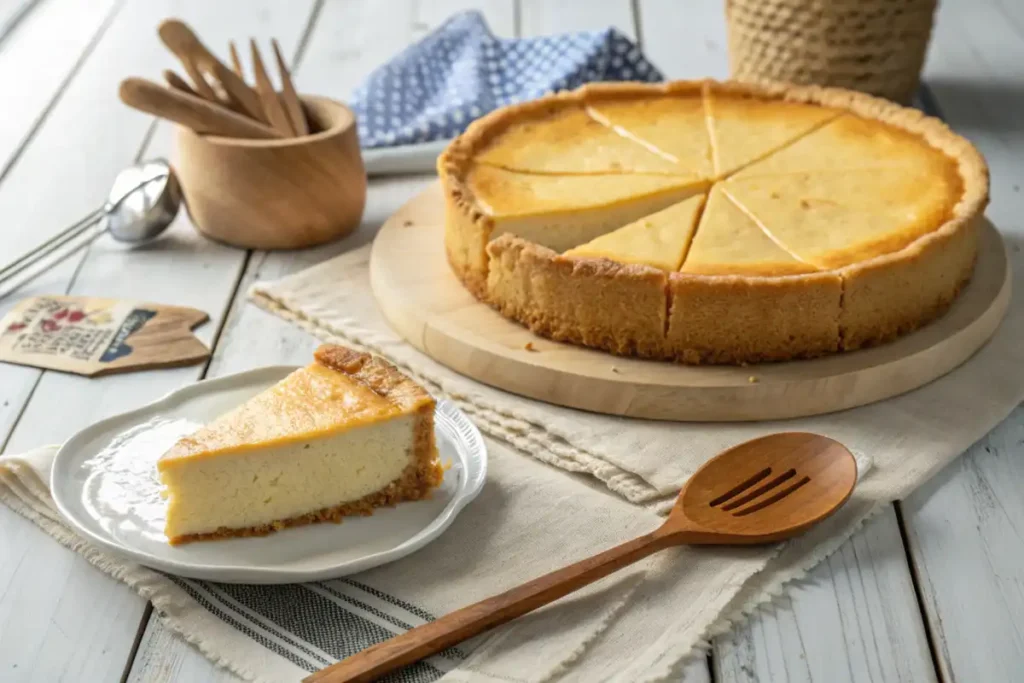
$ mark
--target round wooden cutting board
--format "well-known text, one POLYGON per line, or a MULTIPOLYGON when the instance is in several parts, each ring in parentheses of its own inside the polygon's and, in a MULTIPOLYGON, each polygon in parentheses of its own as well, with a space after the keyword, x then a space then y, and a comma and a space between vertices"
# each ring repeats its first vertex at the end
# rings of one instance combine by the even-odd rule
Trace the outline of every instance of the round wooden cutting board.
POLYGON ((624 416, 685 421, 739 421, 777 419, 826 413, 877 401, 915 389, 943 375, 964 362, 990 338, 1004 316, 1010 297, 1011 281, 1005 248, 998 232, 987 220, 983 226, 976 274, 946 315, 916 332, 884 346, 817 359, 746 366, 693 366, 626 358, 540 338, 473 298, 450 271, 443 248, 443 199, 437 184, 411 200, 382 226, 371 254, 371 282, 378 304, 396 331, 419 350, 459 373, 510 392, 559 405, 624 416))

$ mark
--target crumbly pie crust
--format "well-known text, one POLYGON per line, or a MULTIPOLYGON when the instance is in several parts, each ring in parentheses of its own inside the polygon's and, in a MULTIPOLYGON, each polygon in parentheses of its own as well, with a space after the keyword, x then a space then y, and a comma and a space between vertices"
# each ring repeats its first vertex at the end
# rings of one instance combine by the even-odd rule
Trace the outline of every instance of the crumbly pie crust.
POLYGON ((747 363, 805 358, 887 342, 943 314, 971 275, 976 257, 979 221, 988 200, 988 169, 977 149, 937 119, 875 97, 838 89, 693 81, 658 84, 594 84, 499 110, 475 122, 437 161, 446 203, 445 245, 451 268, 473 295, 542 336, 626 355, 691 363, 747 363), (895 250, 833 269, 801 274, 759 275, 723 275, 673 272, 600 258, 567 256, 509 234, 497 236, 494 218, 474 196, 466 180, 478 153, 511 125, 569 107, 598 107, 602 102, 705 93, 817 105, 885 124, 916 136, 955 162, 961 194, 934 229, 895 250))

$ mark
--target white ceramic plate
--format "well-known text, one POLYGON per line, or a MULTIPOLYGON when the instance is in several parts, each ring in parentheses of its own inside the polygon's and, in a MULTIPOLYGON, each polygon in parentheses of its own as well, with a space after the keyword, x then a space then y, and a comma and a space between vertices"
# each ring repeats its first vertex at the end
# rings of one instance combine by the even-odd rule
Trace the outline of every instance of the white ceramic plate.
POLYGON ((446 139, 437 141, 386 148, 364 149, 362 155, 366 171, 369 176, 380 176, 415 173, 435 173, 437 159, 451 141, 446 139))
POLYGON ((188 577, 234 583, 285 583, 327 579, 362 571, 406 556, 438 537, 482 488, 486 472, 486 449, 479 431, 457 407, 446 401, 439 401, 436 413, 436 434, 442 463, 451 462, 442 486, 428 499, 377 510, 371 517, 348 518, 341 524, 318 524, 287 529, 268 536, 170 546, 163 532, 165 509, 155 468, 156 459, 176 440, 287 376, 295 367, 276 366, 200 382, 177 391, 145 407, 98 422, 69 439, 58 451, 51 475, 51 492, 61 513, 77 531, 102 548, 152 568, 188 577))

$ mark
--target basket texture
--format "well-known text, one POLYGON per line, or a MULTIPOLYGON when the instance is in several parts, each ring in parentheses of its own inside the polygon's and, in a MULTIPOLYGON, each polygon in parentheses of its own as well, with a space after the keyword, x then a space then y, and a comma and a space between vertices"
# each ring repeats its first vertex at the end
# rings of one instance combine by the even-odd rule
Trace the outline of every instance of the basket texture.
POLYGON ((731 76, 738 80, 761 82, 769 81, 841 87, 862 91, 908 104, 916 93, 932 28, 936 0, 727 0, 726 5, 731 76))

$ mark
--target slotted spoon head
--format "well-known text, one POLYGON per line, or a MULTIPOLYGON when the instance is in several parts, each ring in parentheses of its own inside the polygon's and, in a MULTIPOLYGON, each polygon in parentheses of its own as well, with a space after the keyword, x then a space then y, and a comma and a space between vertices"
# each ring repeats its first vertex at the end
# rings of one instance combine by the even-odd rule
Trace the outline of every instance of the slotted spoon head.
POLYGON ((836 511, 851 495, 856 481, 857 469, 854 457, 842 444, 821 435, 794 432, 770 435, 740 444, 718 455, 699 469, 684 487, 663 529, 666 535, 686 534, 679 542, 696 543, 757 543, 777 541, 796 535, 836 511))

